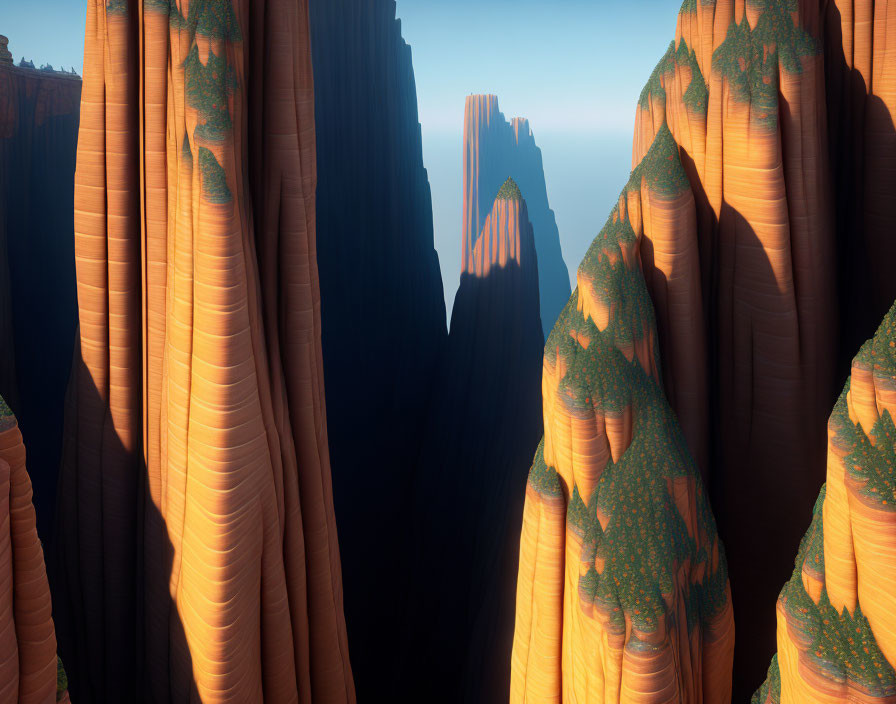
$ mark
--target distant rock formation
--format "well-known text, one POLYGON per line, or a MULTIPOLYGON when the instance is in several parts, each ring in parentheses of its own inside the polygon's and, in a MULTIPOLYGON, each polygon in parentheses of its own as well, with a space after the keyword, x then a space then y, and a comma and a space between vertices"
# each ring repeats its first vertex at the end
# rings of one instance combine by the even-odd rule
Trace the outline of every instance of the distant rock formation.
POLYGON ((730 703, 734 626, 725 555, 698 471, 664 393, 654 310, 644 281, 639 253, 649 227, 664 224, 694 201, 676 146, 668 131, 661 133, 629 181, 605 225, 578 268, 578 284, 546 343, 543 370, 544 434, 529 475, 521 540, 510 701, 609 704, 628 701, 730 703))
POLYGON ((541 403, 541 359, 544 345, 539 314, 537 257, 527 207, 516 184, 509 179, 498 193, 473 252, 473 269, 463 273, 452 313, 451 328, 429 419, 411 513, 413 535, 410 582, 406 598, 406 636, 402 646, 401 692, 428 702, 498 702, 508 700, 516 573, 523 502, 523 481, 542 430, 541 403))
POLYGON ((8 48, 8 38, 0 34, 0 65, 5 64, 11 65, 13 62, 13 58, 11 53, 8 48))
POLYGON ((51 537, 57 478, 62 443, 63 400, 70 371, 77 319, 74 254, 74 178, 81 82, 68 76, 16 68, 9 62, 0 62, 0 335, 5 349, 0 358, 0 391, 16 414, 29 454, 29 467, 34 487, 39 533, 45 541, 51 537))
POLYGON ((26 465, 26 454, 15 416, 0 396, 0 702, 47 704, 56 701, 66 701, 65 672, 56 654, 56 642, 49 588, 42 547, 37 533, 35 512, 32 502, 32 489, 26 465))
POLYGON ((397 584, 407 557, 404 546, 409 526, 407 515, 440 354, 447 338, 442 280, 434 244, 430 189, 423 163, 421 133, 410 47, 403 41, 394 0, 331 0, 311 3, 318 160, 317 222, 322 305, 324 370, 327 393, 327 417, 345 588, 345 602, 352 656, 361 702, 382 697, 397 665, 398 623, 403 606, 397 584))
POLYGON ((535 235, 535 243, 539 265, 540 311, 544 337, 548 336, 570 294, 569 273, 562 256, 559 234, 554 214, 548 202, 541 151, 537 146, 526 118, 514 118, 509 124, 499 109, 497 95, 471 95, 466 98, 464 130, 462 272, 471 271, 473 251, 498 190, 509 176, 517 183, 527 203, 535 235))
POLYGON ((68 400, 52 573, 54 615, 74 702, 351 702, 355 700, 342 607, 342 589, 327 445, 315 239, 315 154, 311 56, 307 0, 144 0, 90 0, 87 9, 84 96, 76 174, 75 240, 80 330, 68 400))
POLYGON ((777 652, 769 669, 768 678, 752 699, 755 704, 862 702, 892 702, 896 697, 896 565, 893 559, 896 483, 896 307, 894 303, 872 340, 867 341, 853 361, 851 374, 829 420, 827 478, 814 508, 811 525, 801 544, 792 577, 781 592, 777 605, 777 652))

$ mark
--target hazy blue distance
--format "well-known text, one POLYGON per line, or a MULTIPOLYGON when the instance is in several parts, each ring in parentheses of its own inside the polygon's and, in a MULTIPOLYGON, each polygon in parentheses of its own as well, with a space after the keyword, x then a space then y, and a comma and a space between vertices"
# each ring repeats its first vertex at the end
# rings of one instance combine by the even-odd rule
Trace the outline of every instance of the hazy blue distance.
MULTIPOLYGON (((527 116, 543 153, 549 199, 557 218, 563 251, 574 287, 577 265, 604 222, 630 170, 634 112, 639 92, 674 34, 678 1, 672 0, 396 0, 404 36, 412 47, 424 144, 424 158, 432 187, 436 246, 439 253, 447 302, 450 310, 459 280, 462 212, 462 138, 464 99, 469 93, 496 93, 505 116, 527 116)), ((10 49, 17 63, 23 55, 37 64, 82 68, 86 0, 44 0, 39 4, 0 0, 0 32, 10 38, 10 49)))

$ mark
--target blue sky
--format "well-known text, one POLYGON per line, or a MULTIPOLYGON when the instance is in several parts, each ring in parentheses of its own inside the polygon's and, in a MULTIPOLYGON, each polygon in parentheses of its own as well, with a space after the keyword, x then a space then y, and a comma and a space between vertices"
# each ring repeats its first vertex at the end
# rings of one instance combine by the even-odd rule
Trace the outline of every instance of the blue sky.
MULTIPOLYGON (((528 116, 544 158, 549 199, 556 214, 564 255, 572 278, 584 252, 603 223, 629 172, 635 102, 651 71, 674 35, 678 0, 396 0, 404 37, 412 46, 426 163, 432 186, 436 240, 449 307, 460 277, 462 132, 464 100, 468 93, 496 93, 505 116, 528 116)), ((81 71, 86 0, 44 0, 39 4, 0 0, 0 32, 10 38, 10 49, 17 62, 23 55, 37 63, 72 66, 81 71)))

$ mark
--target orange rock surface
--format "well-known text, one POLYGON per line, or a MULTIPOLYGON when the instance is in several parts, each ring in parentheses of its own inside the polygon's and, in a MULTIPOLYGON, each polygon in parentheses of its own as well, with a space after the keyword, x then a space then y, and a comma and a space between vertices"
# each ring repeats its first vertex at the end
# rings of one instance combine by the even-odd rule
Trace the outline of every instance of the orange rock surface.
POLYGON ((754 704, 833 704, 837 702, 893 702, 896 698, 896 507, 896 311, 895 303, 872 340, 867 341, 853 361, 852 373, 829 419, 827 481, 816 504, 812 524, 802 543, 791 580, 782 591, 777 604, 777 650, 767 680, 753 698, 754 704))
POLYGON ((80 335, 69 396, 55 546, 54 605, 62 652, 74 701, 354 702, 342 604, 342 590, 329 467, 320 341, 320 307, 315 248, 315 129, 307 2, 224 0, 147 0, 142 5, 124 0, 91 0, 88 6, 83 94, 76 180, 76 249, 80 335))
MULTIPOLYGON (((648 229, 655 237, 654 257, 687 262, 693 250, 668 245, 668 230, 677 224, 693 226, 696 211, 691 189, 670 131, 663 126, 620 196, 619 201, 578 269, 578 285, 547 342, 543 368, 544 438, 530 471, 522 529, 511 684, 511 702, 730 702, 734 625, 725 555, 697 468, 664 393, 655 314, 641 269, 648 229)), ((671 277, 661 306, 694 305, 693 289, 671 277)))
POLYGON ((745 699, 758 681, 773 647, 774 624, 767 608, 787 574, 804 526, 796 507, 810 507, 824 467, 824 423, 835 393, 843 345, 865 338, 896 294, 890 226, 896 149, 888 100, 896 107, 896 82, 891 80, 887 3, 813 2, 806 0, 685 0, 680 11, 674 39, 645 86, 636 111, 632 166, 637 169, 665 131, 675 140, 691 193, 645 211, 640 251, 646 282, 656 309, 665 390, 708 488, 727 549, 739 622, 734 699, 745 699))
MULTIPOLYGON (((38 538, 30 478, 26 469, 26 453, 16 420, 5 401, 0 396, 0 704, 50 704, 57 701, 57 667, 56 642, 49 589, 42 546, 38 538)), ((64 686, 59 696, 64 696, 64 686)))

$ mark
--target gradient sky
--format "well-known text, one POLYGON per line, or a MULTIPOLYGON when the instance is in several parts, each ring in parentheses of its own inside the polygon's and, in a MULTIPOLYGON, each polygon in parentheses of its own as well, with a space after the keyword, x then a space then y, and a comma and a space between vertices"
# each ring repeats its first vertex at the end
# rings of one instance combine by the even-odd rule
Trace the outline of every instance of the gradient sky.
MULTIPOLYGON (((404 37, 412 47, 424 144, 424 159, 432 185, 436 244, 440 258, 449 308, 459 282, 462 193, 462 137, 464 98, 470 93, 496 93, 505 117, 527 116, 543 154, 549 200, 557 218, 565 260, 573 280, 579 261, 604 222, 629 172, 635 103, 643 85, 674 34, 678 0, 396 0, 404 37)), ((10 38, 10 49, 17 62, 23 55, 39 65, 47 62, 81 70, 86 0, 43 0, 40 4, 0 0, 0 32, 10 38)))

